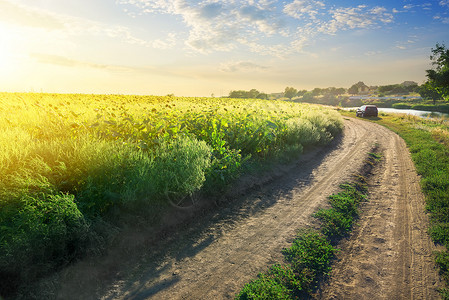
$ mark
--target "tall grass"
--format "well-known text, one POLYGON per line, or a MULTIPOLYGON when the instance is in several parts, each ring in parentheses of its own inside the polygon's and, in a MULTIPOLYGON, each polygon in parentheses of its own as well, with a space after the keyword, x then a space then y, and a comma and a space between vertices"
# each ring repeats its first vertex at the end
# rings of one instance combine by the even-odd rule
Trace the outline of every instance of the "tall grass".
POLYGON ((116 229, 130 220, 138 220, 148 225, 156 225, 161 215, 172 205, 200 190, 211 194, 221 192, 240 176, 246 162, 262 164, 268 161, 285 160, 297 156, 307 147, 326 144, 342 131, 342 121, 338 113, 314 106, 290 103, 249 100, 144 96, 80 95, 0 93, 0 243, 0 294, 11 295, 20 283, 29 282, 91 251, 93 243, 99 248, 105 247, 107 233, 96 230, 96 222, 105 222, 116 229))

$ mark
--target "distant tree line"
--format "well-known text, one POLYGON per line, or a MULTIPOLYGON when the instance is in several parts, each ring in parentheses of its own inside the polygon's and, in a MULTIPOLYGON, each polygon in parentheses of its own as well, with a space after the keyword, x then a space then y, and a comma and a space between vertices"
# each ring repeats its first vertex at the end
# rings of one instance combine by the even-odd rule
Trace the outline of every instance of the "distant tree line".
MULTIPOLYGON (((285 97, 292 100, 303 102, 314 102, 324 104, 336 105, 344 101, 348 102, 350 98, 347 96, 341 96, 347 94, 351 95, 370 94, 375 94, 379 97, 389 95, 407 95, 417 93, 425 100, 433 100, 434 104, 438 100, 443 99, 449 102, 449 49, 443 44, 437 44, 431 51, 430 58, 433 68, 426 71, 427 81, 420 85, 412 81, 406 81, 400 84, 394 84, 379 86, 374 86, 368 87, 364 82, 360 81, 353 85, 349 89, 332 87, 324 88, 315 88, 311 91, 303 90, 298 90, 293 87, 286 87, 283 93, 276 94, 275 98, 285 97)), ((240 90, 229 92, 229 98, 248 98, 269 99, 270 95, 260 92, 254 88, 248 91, 240 90)), ((357 103, 350 103, 357 105, 357 103)))
POLYGON ((229 94, 229 98, 236 98, 255 99, 268 99, 268 94, 261 92, 255 89, 252 89, 248 91, 241 90, 231 91, 229 94))

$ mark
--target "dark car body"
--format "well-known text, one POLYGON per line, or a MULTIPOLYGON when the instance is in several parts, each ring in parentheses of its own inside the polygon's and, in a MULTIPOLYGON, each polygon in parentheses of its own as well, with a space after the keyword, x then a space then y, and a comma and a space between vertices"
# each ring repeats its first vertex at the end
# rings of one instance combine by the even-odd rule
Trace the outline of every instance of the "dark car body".
POLYGON ((356 114, 357 117, 377 117, 378 115, 378 110, 377 106, 373 105, 363 105, 357 109, 356 114))

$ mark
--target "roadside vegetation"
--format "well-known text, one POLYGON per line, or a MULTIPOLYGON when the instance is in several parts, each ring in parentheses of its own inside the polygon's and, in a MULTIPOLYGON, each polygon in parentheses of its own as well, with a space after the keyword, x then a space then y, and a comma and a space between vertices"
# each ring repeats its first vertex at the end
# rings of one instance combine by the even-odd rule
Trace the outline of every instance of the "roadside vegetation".
POLYGON ((290 247, 282 250, 285 262, 271 266, 266 272, 259 273, 256 279, 245 285, 235 299, 308 299, 313 295, 320 283, 324 279, 330 274, 332 261, 338 249, 336 247, 341 238, 347 235, 351 230, 358 216, 361 202, 366 201, 367 189, 365 176, 370 174, 372 168, 381 158, 380 154, 370 153, 363 169, 363 175, 355 174, 353 182, 340 185, 341 191, 329 197, 329 208, 318 210, 314 215, 320 222, 319 228, 309 228, 301 229, 290 247))
POLYGON ((227 187, 243 173, 256 169, 270 162, 287 161, 300 155, 306 148, 327 144, 343 130, 342 118, 337 112, 311 105, 274 101, 233 99, 106 95, 83 95, 0 93, 0 296, 12 297, 20 288, 86 255, 97 255, 103 253, 121 228, 129 226, 158 226, 162 215, 174 207, 181 208, 191 204, 196 194, 208 194, 210 199, 226 191, 227 187))

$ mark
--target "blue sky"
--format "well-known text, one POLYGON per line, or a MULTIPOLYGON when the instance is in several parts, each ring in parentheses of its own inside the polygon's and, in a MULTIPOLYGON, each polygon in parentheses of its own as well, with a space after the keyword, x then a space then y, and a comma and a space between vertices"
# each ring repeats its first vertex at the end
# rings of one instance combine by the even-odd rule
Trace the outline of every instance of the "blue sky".
POLYGON ((164 1, 158 0, 0 0, 0 91, 24 91, 49 92, 163 95, 173 93, 179 96, 226 96, 231 90, 255 88, 268 93, 283 91, 286 86, 309 90, 315 87, 349 87, 360 80, 369 85, 385 85, 411 80, 421 83, 425 80, 425 70, 430 68, 429 51, 438 43, 449 45, 449 0, 423 1, 341 1, 290 0, 286 1, 252 0, 199 1, 181 0, 164 1))

